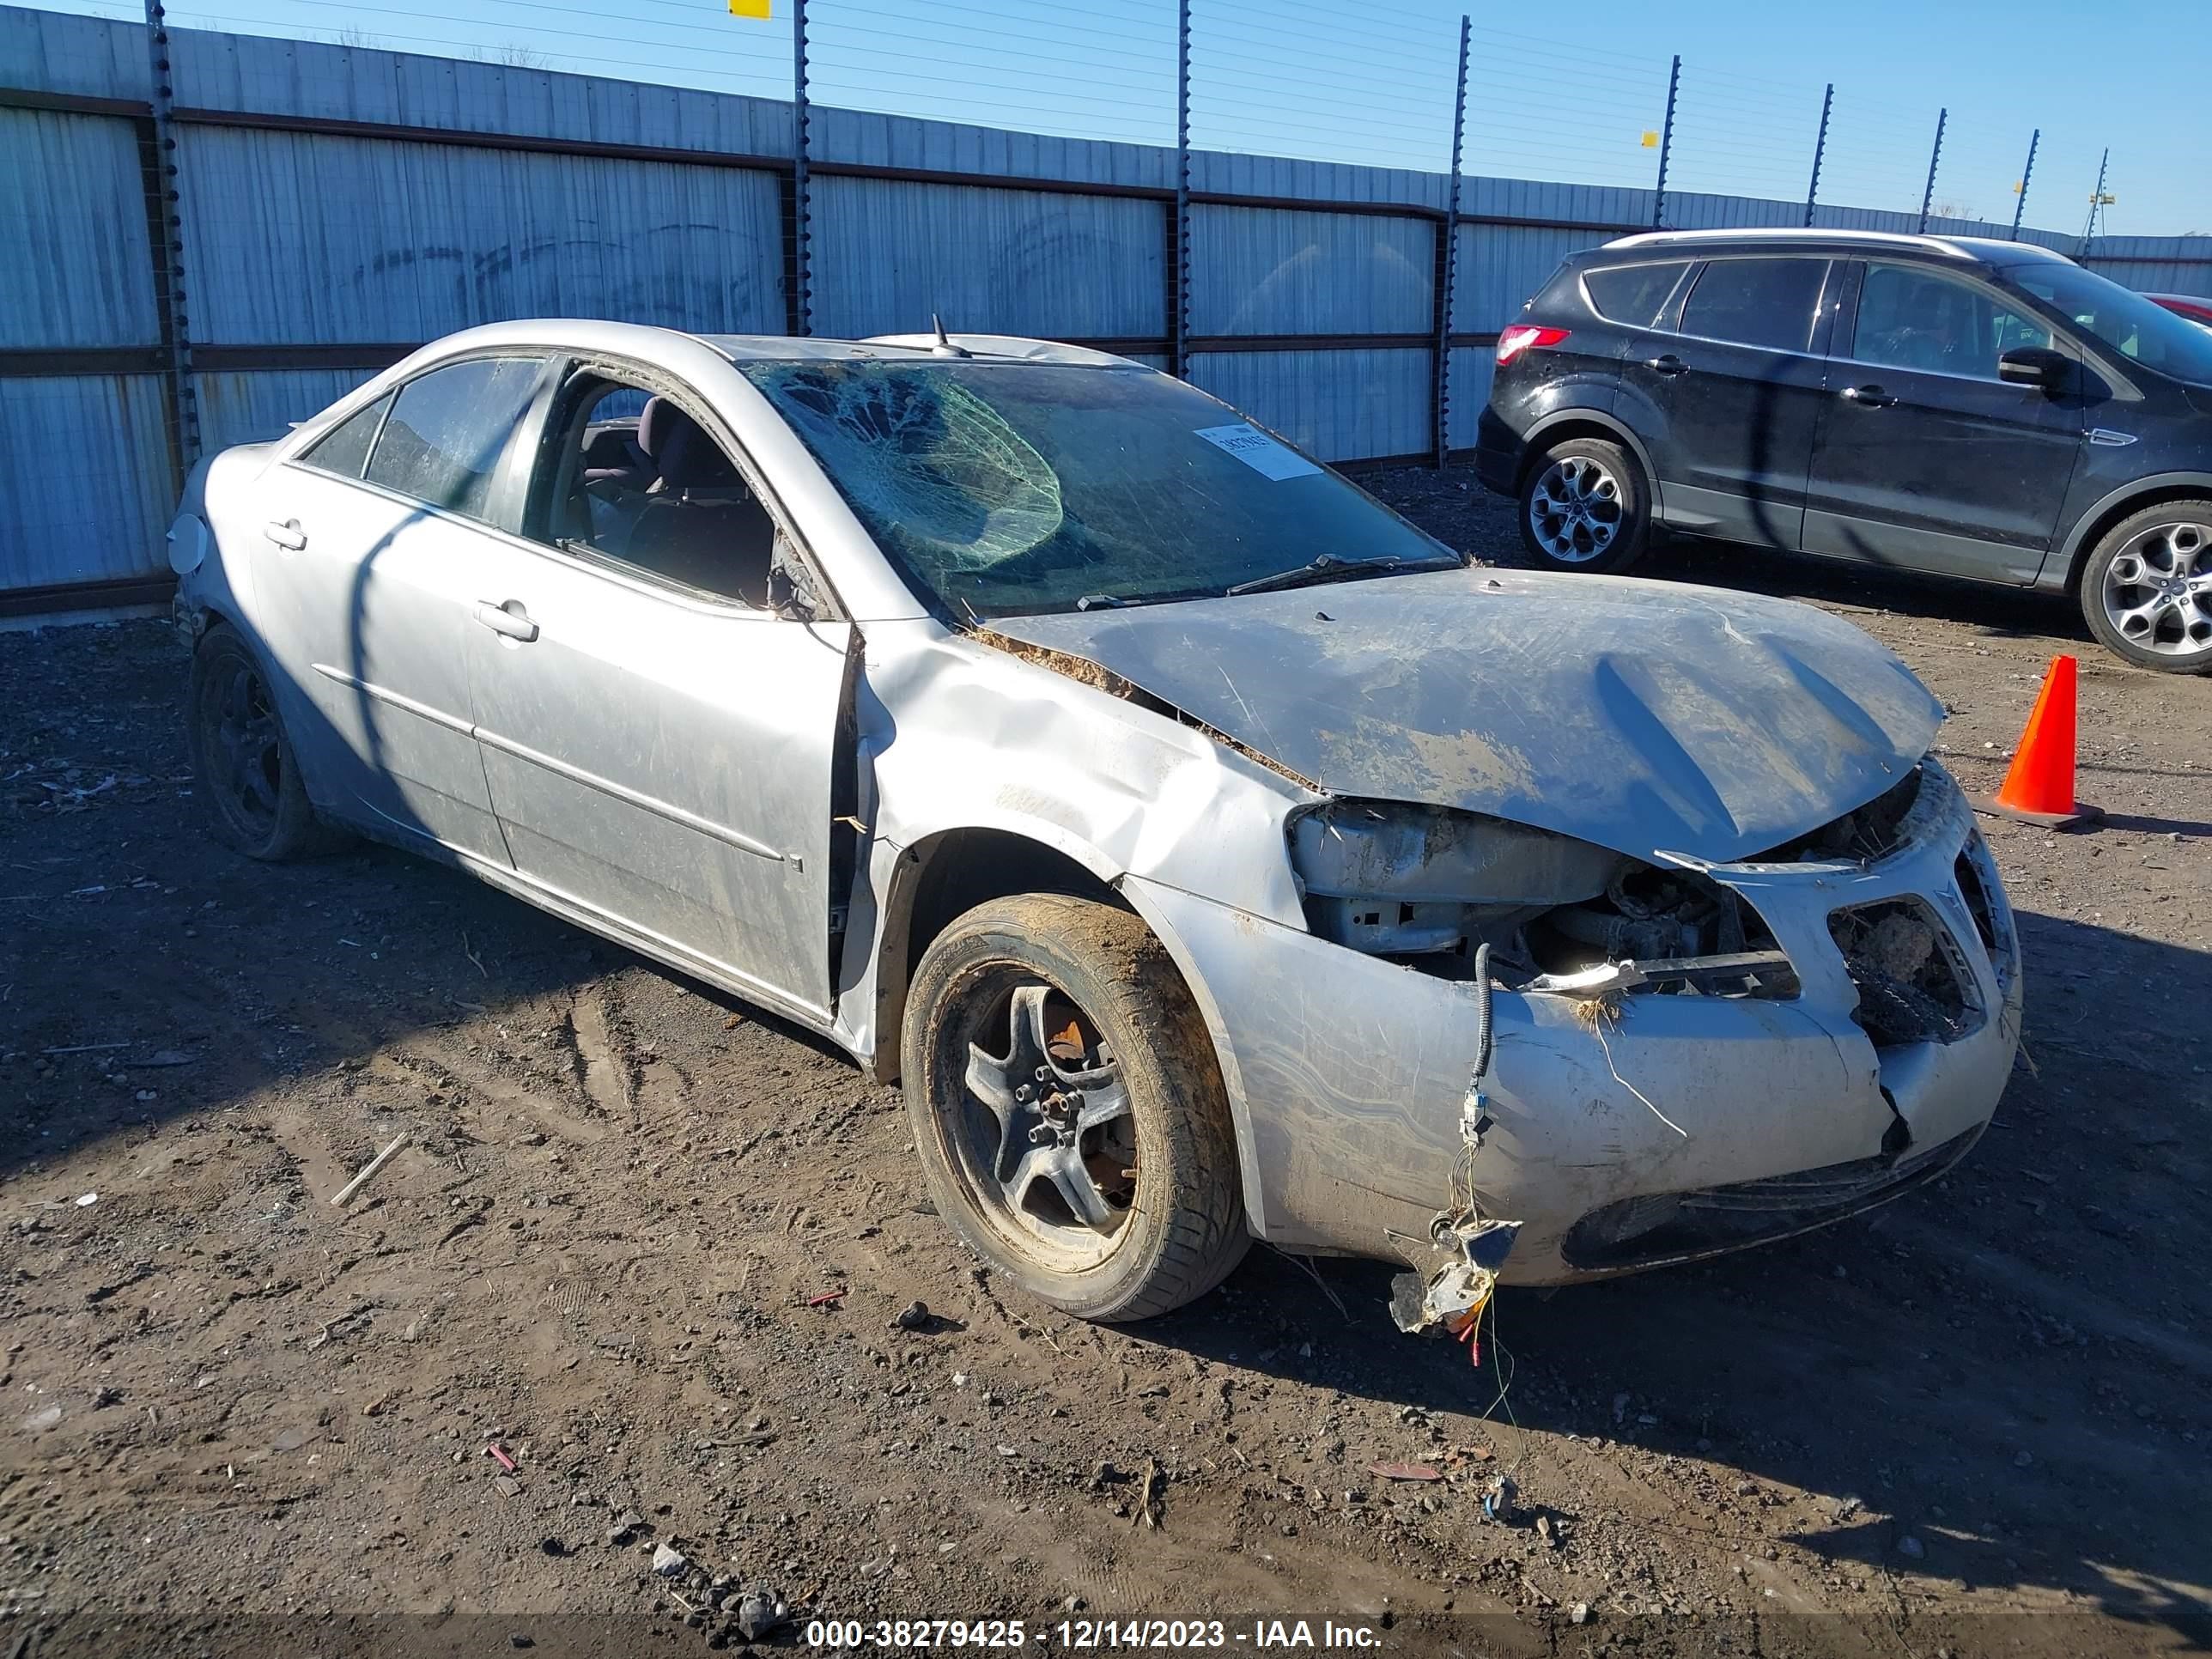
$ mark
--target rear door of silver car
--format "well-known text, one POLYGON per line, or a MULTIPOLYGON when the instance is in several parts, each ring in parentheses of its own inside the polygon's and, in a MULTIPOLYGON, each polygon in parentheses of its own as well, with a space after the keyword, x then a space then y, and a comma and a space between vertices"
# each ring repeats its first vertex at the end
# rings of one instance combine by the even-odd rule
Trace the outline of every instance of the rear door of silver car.
POLYGON ((463 641, 480 559, 495 543, 483 527, 500 520, 515 488, 514 441, 550 361, 544 355, 481 356, 432 368, 353 416, 262 480, 260 538, 252 549, 256 596, 305 771, 326 805, 426 851, 443 847, 501 866, 507 862, 473 738, 463 641))

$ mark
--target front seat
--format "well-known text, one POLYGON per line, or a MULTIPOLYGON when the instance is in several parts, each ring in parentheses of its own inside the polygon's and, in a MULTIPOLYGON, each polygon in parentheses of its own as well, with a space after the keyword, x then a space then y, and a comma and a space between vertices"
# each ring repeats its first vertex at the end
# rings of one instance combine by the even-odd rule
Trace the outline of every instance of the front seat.
POLYGON ((647 404, 640 420, 640 443, 652 460, 655 475, 628 540, 624 556, 644 568, 702 590, 764 605, 775 535, 773 520, 744 484, 727 455, 685 410, 658 396, 647 404))

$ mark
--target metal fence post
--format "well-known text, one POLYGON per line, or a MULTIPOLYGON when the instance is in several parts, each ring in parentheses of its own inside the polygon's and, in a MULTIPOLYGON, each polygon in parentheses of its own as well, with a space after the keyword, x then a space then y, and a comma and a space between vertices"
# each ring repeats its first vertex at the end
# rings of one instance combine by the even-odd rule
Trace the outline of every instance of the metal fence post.
POLYGON ((1918 224, 1919 234, 1926 234, 1931 210, 1934 192, 1948 116, 1948 108, 1940 108, 1918 224))
POLYGON ((2027 197, 2039 139, 2039 128, 2032 132, 2031 141, 2018 190, 2018 196, 2011 231, 2011 240, 2017 241, 2020 236, 2027 197))
POLYGON ((1471 25, 1470 17, 1463 13, 1461 21, 1447 207, 1437 234, 1441 239, 1437 272, 1438 290, 1436 308, 1435 389, 1433 403, 1434 464, 1440 470, 1446 465, 1449 445, 1451 334, 1455 285, 1457 229, 1462 191, 1462 173, 1471 25))
POLYGON ((792 320, 793 333, 803 337, 811 334, 811 249, 810 112, 807 64, 806 0, 793 0, 793 176, 794 227, 792 320))
POLYGON ((175 489, 181 494, 185 475, 199 458, 200 435, 184 279, 179 154, 172 117, 175 100, 170 46, 162 0, 146 0, 144 11, 150 72, 149 155, 144 167, 149 246, 172 421, 171 447, 175 489))
POLYGON ((2090 200, 2089 210, 2081 240, 2080 252, 2082 257, 2087 257, 2094 237, 2097 217, 2104 201, 2110 151, 2107 146, 2102 152, 2097 179, 2090 200))
POLYGON ((1176 179, 1174 212, 1172 266, 1170 286, 1170 371, 1176 377, 1188 379, 1188 348, 1189 307, 1190 200, 1189 88, 1190 0, 1177 0, 1176 179))
POLYGON ((1662 130, 1652 222, 1654 229, 1664 229, 1667 180, 1682 58, 1676 53, 1672 58, 1664 118, 1662 130))
POLYGON ((1807 197, 1804 223, 1808 228, 1813 226, 1819 185, 1832 106, 1833 83, 1828 83, 1825 90, 1807 197))

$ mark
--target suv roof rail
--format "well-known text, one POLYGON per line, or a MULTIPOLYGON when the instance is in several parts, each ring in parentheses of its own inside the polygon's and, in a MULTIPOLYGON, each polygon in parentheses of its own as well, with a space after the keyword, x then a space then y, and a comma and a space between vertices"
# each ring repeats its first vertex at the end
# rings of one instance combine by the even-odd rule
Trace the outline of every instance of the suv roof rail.
POLYGON ((1602 245, 1604 250, 1672 247, 1697 248, 1745 242, 1810 246, 1842 243, 1916 251, 1963 262, 2027 261, 2075 263, 2065 254, 2036 243, 1984 237, 1917 234, 1860 229, 1758 227, 1644 232, 1615 239, 1602 245))
POLYGON ((1840 242, 1913 249, 1963 261, 1980 257, 1939 236, 1864 230, 1783 228, 1744 228, 1731 229, 1666 230, 1640 233, 1611 240, 1603 245, 1607 249, 1673 246, 1696 247, 1743 241, 1753 241, 1806 246, 1840 242))

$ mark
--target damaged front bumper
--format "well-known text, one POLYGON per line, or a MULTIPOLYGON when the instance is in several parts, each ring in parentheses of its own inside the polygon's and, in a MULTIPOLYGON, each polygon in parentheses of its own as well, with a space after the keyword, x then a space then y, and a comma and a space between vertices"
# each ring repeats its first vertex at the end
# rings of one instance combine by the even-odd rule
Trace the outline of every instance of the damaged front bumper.
MULTIPOLYGON (((1502 1283, 1557 1284, 1708 1255, 1817 1226, 1882 1201, 1947 1168, 1972 1146, 1993 1114, 2018 1048, 2021 980, 2011 914, 1962 794, 1932 763, 1891 853, 1871 863, 1693 865, 1755 908, 1796 973, 1795 998, 1641 993, 1620 998, 1610 1020, 1571 994, 1492 990, 1495 1054, 1486 1084, 1490 1124, 1463 1173, 1480 1214, 1522 1223, 1502 1283), (1923 1039, 1900 1040, 1905 1017, 1854 1018, 1879 991, 1862 954, 1893 909, 1918 920, 1953 994, 1923 1039)), ((1171 940, 1212 1025, 1239 1126, 1248 1209, 1257 1233, 1285 1249, 1406 1259, 1429 1269, 1431 1224, 1455 1206, 1453 1186, 1478 1043, 1478 988, 1395 964, 1170 888, 1131 878, 1134 897, 1171 940)))

